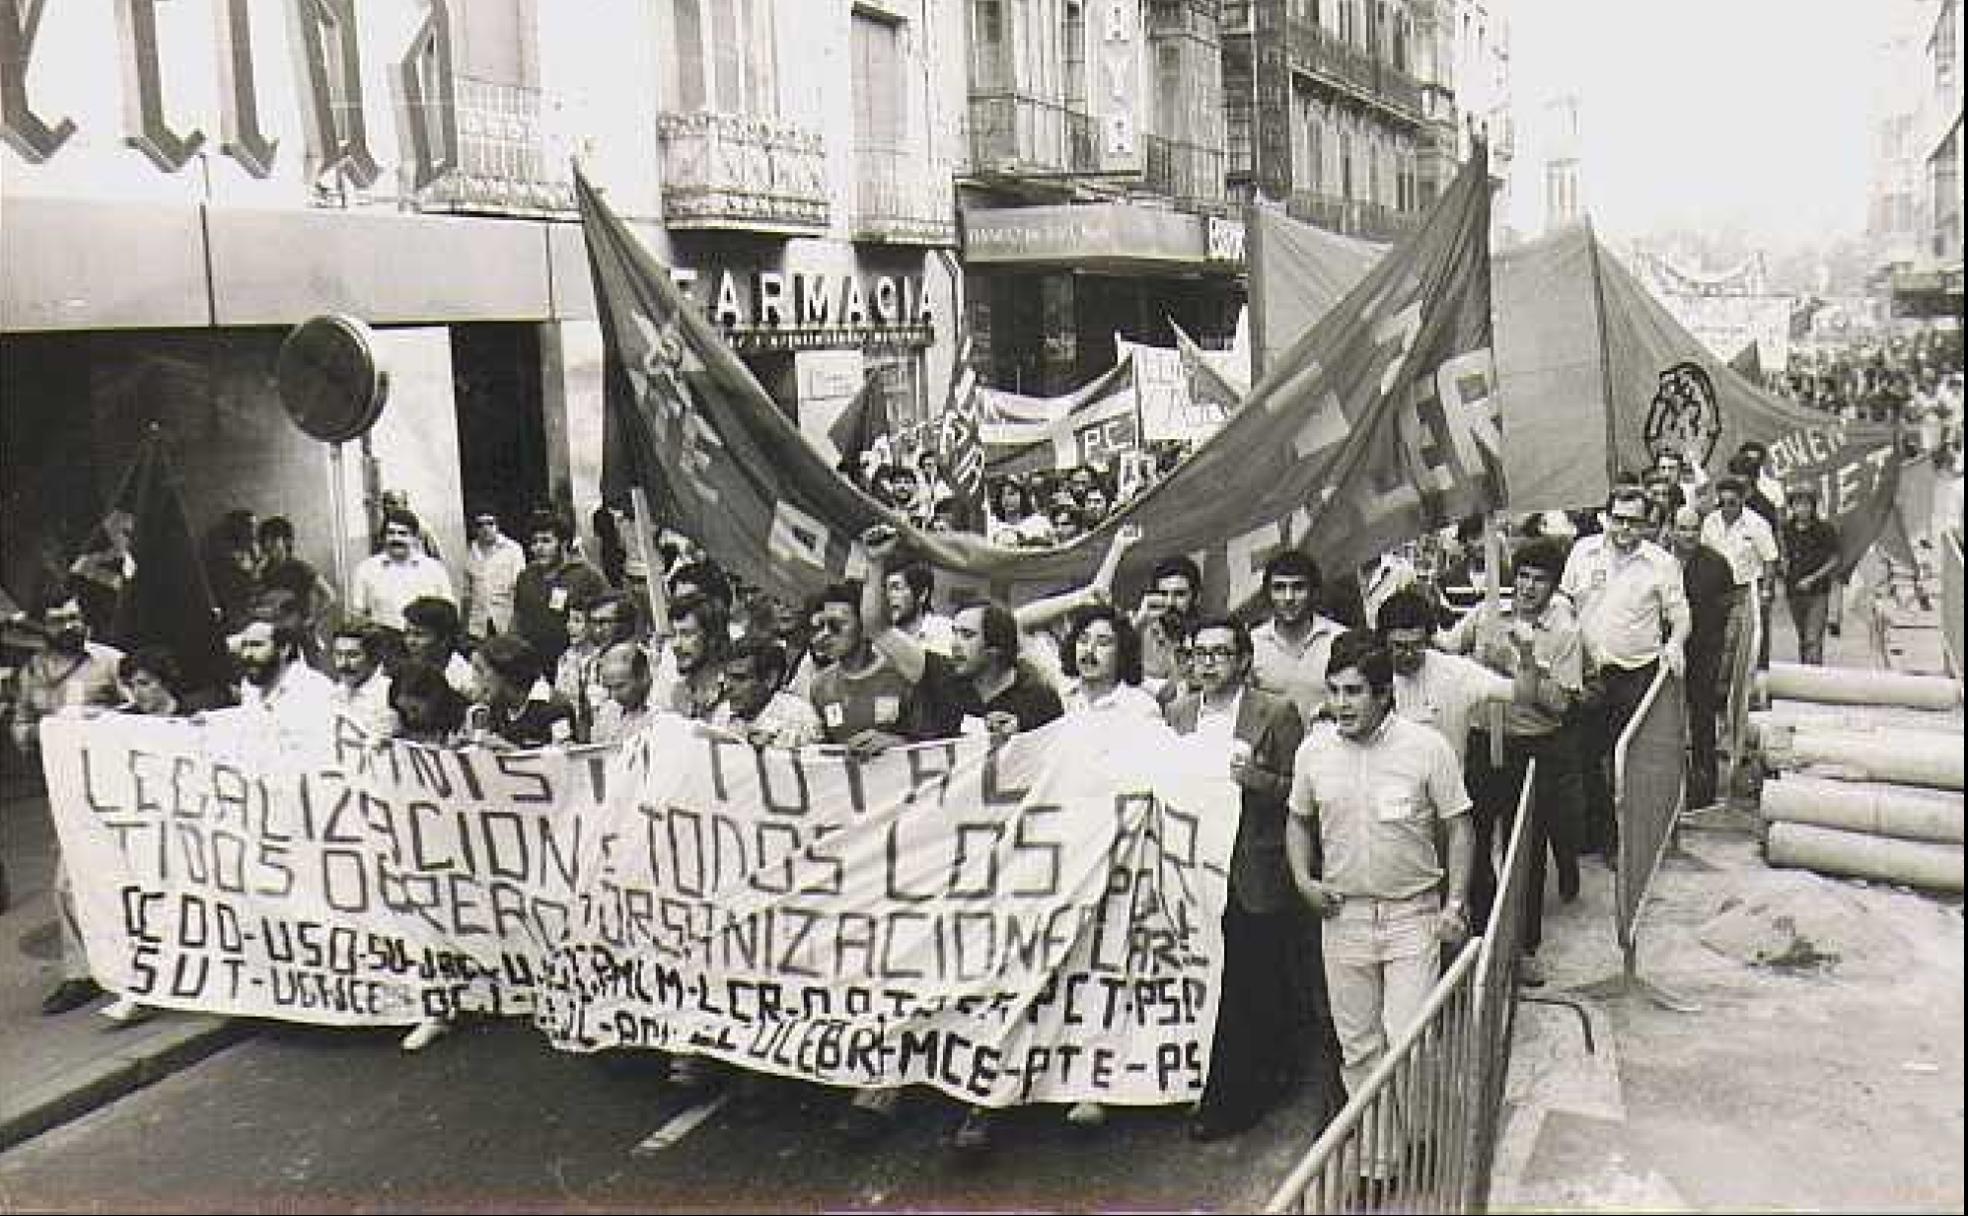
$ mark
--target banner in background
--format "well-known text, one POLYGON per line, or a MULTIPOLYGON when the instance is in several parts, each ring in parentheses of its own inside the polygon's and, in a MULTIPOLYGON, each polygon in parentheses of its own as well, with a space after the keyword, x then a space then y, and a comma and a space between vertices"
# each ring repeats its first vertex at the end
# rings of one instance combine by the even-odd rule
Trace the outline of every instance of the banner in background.
POLYGON ((1820 516, 1836 526, 1840 543, 1839 578, 1848 577, 1896 516, 1903 463, 1890 431, 1874 426, 1855 427, 1842 422, 1802 429, 1778 437, 1769 443, 1770 472, 1789 488, 1805 484, 1817 490, 1820 516))
POLYGON ((103 984, 154 1005, 337 1025, 399 1025, 460 1012, 529 1017, 562 1050, 644 1047, 710 1055, 752 1069, 844 1086, 932 1085, 968 1102, 1176 1103, 1200 1096, 1216 1012, 1222 909, 1237 794, 1224 773, 1157 723, 1064 721, 999 747, 979 738, 920 745, 857 762, 836 749, 754 750, 668 716, 619 748, 493 753, 371 740, 346 719, 313 750, 281 746, 236 713, 202 723, 118 715, 49 719, 42 736, 50 793, 91 966, 103 984))

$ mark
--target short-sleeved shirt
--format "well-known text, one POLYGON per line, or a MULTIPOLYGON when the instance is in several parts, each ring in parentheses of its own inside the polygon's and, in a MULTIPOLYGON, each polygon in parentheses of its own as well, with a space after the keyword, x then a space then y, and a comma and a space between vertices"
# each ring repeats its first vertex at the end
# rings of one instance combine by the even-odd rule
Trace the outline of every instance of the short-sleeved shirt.
POLYGON ((1412 677, 1396 672, 1394 678, 1395 713, 1411 721, 1434 728, 1450 743, 1459 765, 1464 760, 1470 724, 1478 708, 1488 703, 1510 701, 1514 691, 1514 681, 1475 661, 1459 655, 1425 650, 1420 668, 1412 677))
MULTIPOLYGON (((1574 612, 1565 601, 1554 595, 1533 621, 1532 656, 1540 671, 1540 680, 1551 680, 1575 697, 1583 688, 1583 664, 1582 645, 1574 612)), ((1513 614, 1493 615, 1486 609, 1479 609, 1470 626, 1473 656, 1491 670, 1516 676, 1520 654, 1508 633, 1518 618, 1513 614)), ((1554 713, 1541 704, 1522 704, 1513 700, 1504 708, 1504 734, 1518 739, 1551 735, 1564 725, 1564 715, 1554 713)))
POLYGON ((1318 723, 1308 733, 1295 754, 1289 808, 1293 816, 1317 818, 1323 861, 1323 879, 1342 895, 1396 900, 1411 898, 1431 890, 1445 873, 1436 847, 1436 823, 1466 814, 1472 805, 1455 754, 1440 733, 1390 712, 1373 734, 1358 742, 1343 737, 1334 723, 1318 723))
POLYGON ((1604 533, 1580 539, 1570 551, 1560 586, 1577 607, 1587 660, 1595 665, 1611 665, 1629 669, 1640 668, 1658 658, 1670 623, 1687 615, 1680 569, 1674 558, 1652 542, 1641 540, 1630 555, 1620 555, 1604 533))
POLYGON ((351 609, 357 616, 374 624, 401 631, 406 627, 402 609, 417 598, 432 597, 456 604, 456 599, 446 567, 434 558, 413 551, 404 561, 397 561, 384 552, 373 554, 358 565, 352 580, 351 609))
POLYGON ((1743 509, 1733 523, 1726 520, 1718 509, 1703 518, 1700 535, 1701 543, 1714 549, 1729 561, 1738 586, 1745 586, 1753 580, 1765 577, 1766 571, 1779 560, 1779 552, 1775 534, 1768 521, 1755 511, 1743 509))
POLYGON ((1266 620, 1250 632, 1253 651, 1252 682, 1258 688, 1283 696, 1292 701, 1304 721, 1311 722, 1324 705, 1326 697, 1325 681, 1332 642, 1345 632, 1343 624, 1315 614, 1310 633, 1302 643, 1294 643, 1280 634, 1274 621, 1266 620))
POLYGON ((912 739, 935 737, 923 734, 917 704, 917 685, 905 677, 886 657, 877 652, 873 664, 857 672, 847 672, 839 661, 819 671, 813 677, 809 697, 821 721, 824 738, 828 743, 843 744, 867 730, 874 729, 912 739))
MULTIPOLYGON (((1784 577, 1787 590, 1796 593, 1800 579, 1820 569, 1839 553, 1839 538, 1835 526, 1819 517, 1807 522, 1785 521, 1782 533, 1782 548, 1784 556, 1784 577)), ((1806 590, 1805 594, 1822 594, 1828 590, 1830 580, 1823 580, 1806 590)))

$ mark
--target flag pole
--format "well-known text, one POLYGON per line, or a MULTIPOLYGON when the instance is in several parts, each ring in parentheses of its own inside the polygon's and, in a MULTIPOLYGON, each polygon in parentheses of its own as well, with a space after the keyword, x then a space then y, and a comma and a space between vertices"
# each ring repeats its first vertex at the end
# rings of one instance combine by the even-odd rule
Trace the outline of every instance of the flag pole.
MULTIPOLYGON (((1502 557, 1501 539, 1497 531, 1494 511, 1485 511, 1484 516, 1485 609, 1490 620, 1500 626, 1502 622, 1500 587, 1500 568, 1502 557)), ((1487 720, 1489 736, 1489 757, 1492 768, 1500 772, 1505 765, 1504 742, 1505 710, 1503 704, 1492 701, 1487 708, 1487 720)))
POLYGON ((667 591, 661 564, 661 553, 655 541, 652 518, 645 489, 640 484, 631 486, 632 534, 645 571, 645 610, 648 615, 647 626, 650 637, 667 633, 667 620, 658 625, 657 617, 659 611, 667 616, 667 591))

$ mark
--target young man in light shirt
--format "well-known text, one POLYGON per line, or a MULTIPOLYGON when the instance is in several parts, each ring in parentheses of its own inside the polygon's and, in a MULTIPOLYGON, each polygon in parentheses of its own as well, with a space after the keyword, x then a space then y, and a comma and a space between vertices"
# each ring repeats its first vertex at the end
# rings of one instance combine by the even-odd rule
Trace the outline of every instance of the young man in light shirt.
MULTIPOLYGON (((1326 675, 1332 719, 1309 729, 1293 760, 1286 845, 1291 877, 1304 900, 1322 920, 1326 982, 1348 1092, 1357 1094, 1396 1038, 1417 1018, 1438 976, 1442 945, 1457 946, 1471 933, 1467 901, 1473 849, 1470 802, 1454 752, 1440 733, 1395 714, 1392 658, 1371 634, 1352 630, 1334 642, 1326 675), (1445 831, 1446 856, 1437 850, 1437 829, 1445 831)), ((1394 1106, 1391 1130, 1360 1163, 1362 1177, 1382 1184, 1391 1179, 1403 1160, 1402 1125, 1406 1112, 1394 1106)))
POLYGON ((1741 597, 1732 611, 1727 653, 1735 654, 1748 634, 1748 611, 1760 613, 1762 636, 1757 662, 1759 669, 1768 665, 1770 606, 1774 601, 1780 569, 1780 552, 1774 528, 1760 513, 1746 509, 1748 486, 1741 478, 1731 475, 1716 482, 1716 508, 1704 517, 1700 535, 1701 543, 1721 554, 1730 562, 1741 597), (1750 588, 1756 588, 1756 605, 1749 605, 1750 588))

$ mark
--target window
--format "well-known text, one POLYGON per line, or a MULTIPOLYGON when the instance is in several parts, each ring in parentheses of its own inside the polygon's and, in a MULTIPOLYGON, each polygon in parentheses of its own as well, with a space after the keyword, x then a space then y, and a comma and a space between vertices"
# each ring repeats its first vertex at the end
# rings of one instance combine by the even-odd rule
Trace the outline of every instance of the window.
POLYGON ((856 12, 852 19, 853 82, 857 146, 864 148, 898 148, 903 142, 905 126, 899 26, 856 12))
POLYGON ((1005 0, 974 0, 971 10, 972 87, 978 91, 995 92, 1009 87, 1011 76, 1008 59, 1008 41, 1006 33, 1005 0))
POLYGON ((772 15, 773 0, 671 0, 675 52, 668 99, 678 111, 714 110, 726 113, 771 117, 778 115, 775 30, 772 15))

